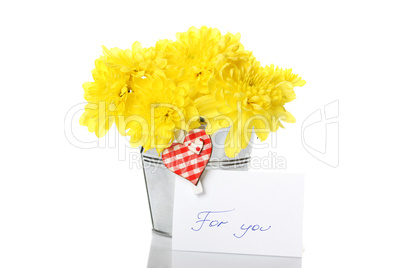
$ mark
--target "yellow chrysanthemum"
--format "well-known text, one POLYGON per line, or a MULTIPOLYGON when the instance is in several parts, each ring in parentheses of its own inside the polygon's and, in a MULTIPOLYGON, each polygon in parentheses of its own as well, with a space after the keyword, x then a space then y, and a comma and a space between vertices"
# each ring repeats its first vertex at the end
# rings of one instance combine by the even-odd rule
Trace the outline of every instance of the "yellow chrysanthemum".
POLYGON ((103 56, 96 60, 93 75, 94 82, 84 83, 85 98, 88 102, 79 122, 100 137, 104 136, 115 122, 121 134, 131 136, 130 142, 134 147, 142 146, 147 150, 154 147, 159 153, 173 142, 177 132, 190 130, 199 126, 198 119, 200 115, 206 118, 208 124, 207 133, 213 133, 220 128, 231 127, 226 139, 225 152, 230 157, 234 157, 247 146, 253 129, 261 140, 265 140, 269 133, 283 126, 281 122, 295 122, 294 117, 284 108, 285 104, 295 99, 294 86, 304 86, 305 81, 289 70, 276 68, 272 65, 263 68, 250 52, 245 50, 240 41, 240 35, 228 33, 222 36, 218 29, 203 27, 199 29, 192 27, 186 32, 177 33, 177 41, 161 40, 152 48, 142 48, 139 42, 135 42, 131 49, 103 48, 103 56))
POLYGON ((130 105, 130 113, 133 115, 127 119, 127 135, 131 136, 130 140, 132 147, 143 146, 145 151, 155 147, 158 153, 167 147, 171 145, 175 138, 175 131, 182 130, 188 131, 199 126, 199 120, 198 112, 192 101, 188 96, 188 85, 177 86, 172 80, 165 78, 163 71, 158 74, 147 78, 134 78, 135 92, 136 102, 130 105))
POLYGON ((125 118, 129 116, 127 112, 126 105, 127 99, 131 99, 131 106, 135 101, 133 90, 135 77, 151 76, 158 70, 165 68, 167 60, 162 57, 167 43, 160 41, 156 47, 142 48, 139 42, 135 42, 132 46, 132 50, 128 49, 124 50, 117 48, 108 49, 103 46, 103 56, 96 60, 93 75, 94 82, 90 82, 84 83, 83 87, 85 91, 84 97, 89 102, 86 106, 84 114, 81 116, 80 123, 88 128, 89 132, 94 132, 99 137, 103 137, 115 122, 121 135, 125 135, 125 118))
POLYGON ((95 68, 92 72, 94 82, 88 82, 83 84, 84 92, 85 90, 84 97, 89 103, 85 106, 85 110, 80 119, 80 124, 88 127, 89 132, 95 132, 96 136, 103 137, 108 131, 114 122, 118 123, 117 116, 126 116, 126 103, 127 99, 132 97, 131 91, 129 84, 130 76, 116 69, 106 66, 103 60, 97 59, 95 62, 95 68))
POLYGON ((167 44, 167 41, 162 41, 157 43, 156 47, 143 48, 139 42, 134 42, 131 50, 129 49, 124 50, 117 48, 108 49, 105 47, 103 47, 103 52, 104 56, 102 58, 107 66, 119 69, 121 72, 130 74, 134 77, 139 77, 151 75, 154 73, 155 69, 162 69, 166 67, 167 61, 164 57, 164 50, 167 44))
POLYGON ((227 156, 232 157, 236 156, 242 149, 247 147, 253 128, 257 135, 261 140, 265 140, 268 136, 269 132, 275 132, 279 127, 283 127, 280 121, 289 122, 295 122, 294 118, 284 107, 285 104, 295 99, 294 86, 303 86, 306 82, 295 74, 292 74, 291 69, 284 70, 273 66, 263 68, 254 58, 248 62, 240 64, 229 63, 224 66, 216 77, 209 82, 209 88, 212 94, 198 98, 196 104, 199 110, 201 116, 206 116, 210 124, 209 132, 213 132, 220 128, 230 126, 230 130, 226 139, 225 151, 227 156))
POLYGON ((215 71, 220 69, 226 62, 243 59, 247 60, 252 52, 245 51, 243 46, 240 42, 240 34, 235 35, 228 33, 222 36, 218 29, 210 28, 204 26, 199 29, 192 27, 186 32, 176 34, 177 40, 174 42, 168 42, 165 50, 168 61, 168 65, 166 69, 167 76, 175 78, 177 82, 184 82, 190 84, 190 97, 193 97, 209 93, 208 82, 214 75, 215 71))

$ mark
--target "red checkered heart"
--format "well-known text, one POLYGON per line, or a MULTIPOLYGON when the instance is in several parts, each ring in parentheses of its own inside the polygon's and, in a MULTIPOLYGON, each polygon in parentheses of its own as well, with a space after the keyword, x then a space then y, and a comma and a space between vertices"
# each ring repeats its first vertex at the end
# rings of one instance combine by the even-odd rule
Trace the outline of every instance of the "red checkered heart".
POLYGON ((206 134, 204 130, 200 129, 194 129, 188 133, 183 142, 183 144, 179 143, 174 143, 162 152, 162 159, 165 166, 170 170, 196 185, 210 158, 212 151, 212 145, 210 136, 206 134))

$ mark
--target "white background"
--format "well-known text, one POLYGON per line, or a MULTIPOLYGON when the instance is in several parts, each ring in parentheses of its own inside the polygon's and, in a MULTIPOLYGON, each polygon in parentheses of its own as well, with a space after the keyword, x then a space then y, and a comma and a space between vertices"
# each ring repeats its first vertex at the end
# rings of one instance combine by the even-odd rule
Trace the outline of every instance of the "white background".
MULTIPOLYGON (((0 5, 1 34, 0 51, 1 102, 0 177, 0 267, 146 267, 151 239, 151 224, 141 168, 131 167, 127 155, 139 156, 135 149, 119 150, 113 143, 113 135, 100 141, 98 148, 86 149, 65 134, 65 119, 67 114, 67 134, 73 132, 78 141, 98 141, 77 123, 80 113, 73 117, 69 111, 84 101, 82 83, 90 80, 94 61, 101 53, 101 46, 127 48, 137 39, 145 46, 152 46, 157 39, 174 38, 176 32, 185 31, 191 26, 207 25, 220 29, 223 34, 229 31, 242 33, 242 42, 262 63, 290 67, 308 82, 304 87, 296 89, 297 99, 287 107, 299 120, 278 132, 276 148, 256 149, 254 155, 262 157, 273 151, 286 158, 287 171, 306 172, 303 267, 401 267, 402 238, 401 195, 401 78, 401 9, 397 1, 308 1, 250 1, 164 1, 159 3, 148 1, 3 1, 0 5), (311 156, 305 149, 301 140, 302 123, 312 113, 337 99, 339 106, 339 166, 334 168, 311 156)), ((325 125, 321 124, 305 138, 314 148, 325 145, 325 125)))

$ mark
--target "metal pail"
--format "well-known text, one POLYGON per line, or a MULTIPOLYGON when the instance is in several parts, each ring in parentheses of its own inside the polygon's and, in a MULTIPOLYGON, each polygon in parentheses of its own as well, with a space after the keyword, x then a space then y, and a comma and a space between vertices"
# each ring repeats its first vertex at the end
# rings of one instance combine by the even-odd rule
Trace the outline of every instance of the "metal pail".
MULTIPOLYGON (((159 234, 171 237, 172 235, 173 208, 175 184, 175 178, 178 176, 164 166, 162 159, 157 153, 155 149, 149 150, 144 153, 141 148, 141 155, 145 180, 153 229, 153 231, 159 234)), ((212 145, 212 154, 206 168, 208 170, 214 169, 235 170, 243 171, 248 169, 250 160, 250 156, 252 148, 251 145, 254 138, 254 132, 248 147, 244 149, 234 158, 229 158, 225 155, 224 148, 224 144, 226 136, 230 128, 224 128, 211 135, 212 145)))

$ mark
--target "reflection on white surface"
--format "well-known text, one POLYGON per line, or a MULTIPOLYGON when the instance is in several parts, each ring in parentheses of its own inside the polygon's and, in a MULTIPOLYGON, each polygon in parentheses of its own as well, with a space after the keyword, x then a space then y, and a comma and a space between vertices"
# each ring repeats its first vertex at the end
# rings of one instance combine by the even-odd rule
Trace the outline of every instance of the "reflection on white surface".
POLYGON ((154 233, 152 233, 152 237, 151 246, 149 254, 148 263, 147 267, 150 268, 168 268, 172 267, 172 251, 171 238, 162 236, 154 233))
POLYGON ((245 255, 194 252, 182 251, 172 251, 171 242, 171 238, 161 236, 153 233, 147 268, 179 268, 190 267, 194 268, 203 267, 215 268, 229 267, 234 268, 247 267, 260 268, 258 267, 271 268, 302 268, 302 258, 273 257, 267 256, 245 255))

